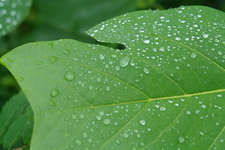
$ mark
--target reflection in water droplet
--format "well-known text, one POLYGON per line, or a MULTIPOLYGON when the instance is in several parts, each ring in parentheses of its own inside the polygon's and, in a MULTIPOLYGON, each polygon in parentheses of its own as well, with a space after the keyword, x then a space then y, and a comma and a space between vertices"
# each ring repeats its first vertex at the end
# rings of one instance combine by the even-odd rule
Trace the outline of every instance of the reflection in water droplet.
POLYGON ((75 76, 74 72, 69 71, 69 72, 66 73, 65 76, 64 76, 67 81, 71 81, 75 79, 75 76))
POLYGON ((183 143, 184 142, 184 138, 183 137, 179 137, 179 139, 178 139, 180 143, 183 143))
POLYGON ((50 96, 54 98, 54 97, 58 96, 59 92, 57 89, 53 89, 50 93, 50 96))
POLYGON ((77 139, 76 138, 75 143, 77 146, 83 145, 82 144, 83 142, 81 140, 77 139))
POLYGON ((126 56, 126 57, 121 58, 120 63, 121 68, 122 67, 126 67, 128 64, 130 60, 130 58, 126 56))
POLYGON ((145 125, 146 123, 146 121, 144 120, 140 120, 140 124, 142 125, 145 125))
POLYGON ((195 58, 197 56, 195 52, 192 52, 191 54, 191 58, 195 58))
POLYGON ((111 124, 110 123, 110 119, 106 118, 108 119, 104 119, 103 122, 105 125, 111 124))

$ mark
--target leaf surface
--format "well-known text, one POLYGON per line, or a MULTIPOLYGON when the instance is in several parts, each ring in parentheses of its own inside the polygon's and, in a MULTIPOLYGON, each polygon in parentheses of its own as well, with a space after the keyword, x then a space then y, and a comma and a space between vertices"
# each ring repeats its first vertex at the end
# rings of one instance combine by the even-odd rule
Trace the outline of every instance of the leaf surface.
POLYGON ((28 13, 32 3, 32 0, 4 0, 0 2, 0 11, 1 9, 0 16, 0 37, 6 34, 20 24, 24 18, 25 18, 28 13))
POLYGON ((17 48, 7 54, 1 58, 1 63, 7 67, 18 81, 31 104, 34 113, 35 121, 31 149, 100 149, 104 150, 113 149, 221 149, 225 146, 225 131, 224 101, 225 91, 225 62, 225 37, 224 22, 225 14, 213 9, 201 6, 192 6, 160 11, 142 11, 131 13, 111 19, 89 30, 88 34, 100 41, 125 44, 126 49, 122 51, 108 48, 103 46, 87 44, 72 40, 62 40, 47 42, 30 43, 17 48))

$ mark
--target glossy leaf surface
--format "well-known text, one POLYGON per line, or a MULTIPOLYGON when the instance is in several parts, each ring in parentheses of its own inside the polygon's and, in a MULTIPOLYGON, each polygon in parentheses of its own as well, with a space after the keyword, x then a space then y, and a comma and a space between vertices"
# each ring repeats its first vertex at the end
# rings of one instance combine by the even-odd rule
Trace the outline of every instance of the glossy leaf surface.
POLYGON ((17 48, 1 58, 1 63, 9 69, 18 81, 31 104, 35 114, 35 122, 32 140, 31 149, 100 149, 104 150, 111 149, 213 149, 222 149, 225 144, 225 120, 224 111, 225 105, 224 101, 225 93, 225 54, 224 21, 225 13, 209 8, 200 6, 182 7, 165 11, 142 11, 131 13, 111 19, 89 30, 88 34, 100 41, 125 44, 126 49, 122 51, 108 48, 103 46, 86 44, 72 40, 61 40, 49 42, 30 43, 17 48))

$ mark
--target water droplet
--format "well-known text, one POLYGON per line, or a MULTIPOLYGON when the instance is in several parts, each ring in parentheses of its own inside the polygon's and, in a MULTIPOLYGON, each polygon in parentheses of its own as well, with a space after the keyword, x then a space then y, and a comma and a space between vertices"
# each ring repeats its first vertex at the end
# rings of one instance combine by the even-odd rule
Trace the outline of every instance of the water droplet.
POLYGON ((191 114, 191 111, 186 111, 186 114, 189 115, 191 114))
POLYGON ((110 119, 106 118, 108 119, 104 119, 103 122, 105 125, 111 124, 110 123, 110 119))
POLYGON ((126 56, 126 57, 121 58, 120 62, 120 66, 123 67, 125 67, 129 64, 130 58, 126 56))
POLYGON ((100 116, 103 116, 104 114, 103 110, 102 112, 101 110, 99 113, 100 116))
POLYGON ((57 89, 53 89, 50 93, 50 96, 54 98, 54 97, 58 96, 59 92, 57 89))
POLYGON ((83 132, 82 135, 83 138, 87 138, 88 137, 88 133, 87 132, 83 132))
POLYGON ((179 137, 178 139, 180 143, 183 143, 184 142, 184 138, 183 137, 179 137))
POLYGON ((218 53, 217 51, 218 55, 222 56, 221 55, 223 54, 222 51, 218 51, 218 53))
POLYGON ((72 150, 75 146, 74 145, 70 145, 70 147, 72 150))
POLYGON ((142 125, 145 125, 146 123, 146 121, 144 120, 140 120, 140 124, 142 125))
POLYGON ((206 108, 206 105, 202 104, 201 106, 202 108, 206 108))
POLYGON ((149 74, 149 69, 148 68, 144 68, 144 72, 147 74, 149 74))
POLYGON ((195 114, 199 114, 200 112, 200 110, 196 110, 195 113, 195 114))
POLYGON ((75 75, 74 72, 69 71, 65 74, 64 78, 68 81, 71 81, 75 79, 75 75))
POLYGON ((99 58, 103 60, 105 57, 105 56, 101 54, 100 53, 99 58))
POLYGON ((71 117, 74 121, 76 119, 76 115, 73 114, 71 117))
POLYGON ((222 97, 222 95, 220 94, 218 94, 217 97, 222 97))
POLYGON ((197 56, 195 52, 192 52, 191 54, 191 58, 195 58, 197 56))
POLYGON ((52 99, 48 99, 50 100, 50 106, 54 106, 52 107, 56 106, 55 100, 54 102, 52 99))
POLYGON ((205 38, 208 38, 209 34, 203 34, 204 39, 205 38))
POLYGON ((101 120, 102 117, 98 115, 96 117, 97 120, 101 120))
POLYGON ((123 137, 126 138, 128 138, 129 135, 127 133, 123 133, 123 137))
POLYGON ((162 106, 161 108, 160 106, 160 111, 165 111, 166 109, 166 107, 162 106))
POLYGON ((119 65, 118 67, 117 65, 115 68, 116 71, 119 71, 120 69, 119 65))
POLYGON ((106 91, 110 91, 110 87, 106 87, 106 91))
POLYGON ((150 43, 150 40, 146 39, 143 41, 143 42, 147 44, 150 43))
POLYGON ((77 146, 81 146, 83 142, 81 140, 77 139, 76 138, 75 143, 77 146))

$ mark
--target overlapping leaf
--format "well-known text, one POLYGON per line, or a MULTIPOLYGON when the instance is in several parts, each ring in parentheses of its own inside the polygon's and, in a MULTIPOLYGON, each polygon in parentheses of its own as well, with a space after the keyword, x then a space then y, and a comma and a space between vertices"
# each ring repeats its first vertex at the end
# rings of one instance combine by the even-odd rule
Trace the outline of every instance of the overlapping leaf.
POLYGON ((33 113, 29 104, 29 103, 26 98, 22 92, 20 92, 20 93, 11 98, 6 104, 3 108, 0 115, 0 144, 2 144, 4 148, 9 149, 22 137, 24 144, 28 144, 30 142, 33 126, 33 113))
POLYGON ((224 22, 225 14, 219 11, 210 8, 200 6, 182 7, 165 11, 139 11, 114 18, 99 25, 87 32, 99 41, 106 42, 120 43, 125 45, 126 49, 122 51, 108 48, 103 46, 86 44, 72 40, 61 40, 49 42, 32 43, 19 47, 2 57, 1 61, 12 73, 19 83, 30 102, 35 114, 35 122, 32 140, 31 149, 103 149, 147 149, 222 149, 225 144, 225 118, 224 114, 225 78, 225 53, 224 22))
POLYGON ((24 18, 25 18, 28 13, 31 6, 32 0, 4 0, 0 2, 0 37, 6 34, 14 28, 20 23, 21 23, 24 18))

